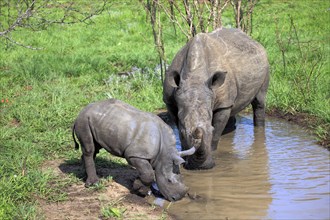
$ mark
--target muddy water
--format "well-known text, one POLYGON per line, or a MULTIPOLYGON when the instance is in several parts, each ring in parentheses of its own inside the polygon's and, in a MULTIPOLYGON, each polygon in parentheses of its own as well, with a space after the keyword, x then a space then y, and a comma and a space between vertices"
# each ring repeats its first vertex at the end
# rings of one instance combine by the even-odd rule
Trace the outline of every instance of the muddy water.
POLYGON ((284 219, 330 219, 330 181, 329 152, 316 144, 314 140, 301 128, 276 119, 267 119, 265 130, 253 128, 252 118, 248 116, 238 118, 237 128, 234 132, 224 135, 218 148, 214 155, 216 163, 216 167, 210 170, 202 171, 192 171, 182 170, 185 182, 190 188, 190 193, 195 199, 186 198, 170 205, 169 212, 179 219, 284 219))

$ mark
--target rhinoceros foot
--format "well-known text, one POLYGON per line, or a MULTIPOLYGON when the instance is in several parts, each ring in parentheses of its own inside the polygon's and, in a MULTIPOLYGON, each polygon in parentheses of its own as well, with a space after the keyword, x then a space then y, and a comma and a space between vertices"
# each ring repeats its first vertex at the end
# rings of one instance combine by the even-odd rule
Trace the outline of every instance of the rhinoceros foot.
POLYGON ((145 196, 149 195, 150 193, 150 187, 145 186, 141 181, 140 179, 135 179, 135 181, 133 183, 133 191, 139 195, 144 197, 145 196))
POLYGON ((93 177, 95 178, 87 178, 86 182, 85 183, 85 187, 87 187, 87 188, 97 184, 99 182, 99 178, 97 177, 93 177))

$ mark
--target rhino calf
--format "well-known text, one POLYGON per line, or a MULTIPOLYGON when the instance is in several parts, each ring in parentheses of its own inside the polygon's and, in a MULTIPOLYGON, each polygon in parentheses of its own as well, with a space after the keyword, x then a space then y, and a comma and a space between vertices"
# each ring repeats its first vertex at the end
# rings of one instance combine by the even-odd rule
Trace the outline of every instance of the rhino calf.
POLYGON ((195 152, 178 152, 175 145, 175 137, 172 129, 156 115, 141 111, 119 100, 114 99, 110 99, 90 104, 81 111, 74 124, 72 133, 76 148, 80 148, 75 137, 75 134, 80 143, 82 151, 82 159, 85 166, 87 177, 85 185, 87 187, 98 182, 94 160, 100 149, 103 148, 115 156, 126 158, 127 162, 138 170, 139 176, 135 181, 133 185, 133 189, 143 191, 140 187, 149 187, 155 180, 160 191, 167 200, 174 201, 181 199, 186 193, 188 189, 182 181, 182 177, 179 173, 179 165, 185 161, 181 157, 195 152))

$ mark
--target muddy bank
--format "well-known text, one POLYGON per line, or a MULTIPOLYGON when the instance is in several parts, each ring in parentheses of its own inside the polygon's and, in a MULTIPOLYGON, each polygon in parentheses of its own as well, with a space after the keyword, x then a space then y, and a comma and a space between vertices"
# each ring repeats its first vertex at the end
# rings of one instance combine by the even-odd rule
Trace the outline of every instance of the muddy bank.
POLYGON ((273 117, 284 119, 292 123, 294 123, 304 128, 308 129, 309 132, 314 135, 318 138, 318 144, 330 150, 330 124, 326 125, 326 123, 319 118, 315 116, 307 114, 308 113, 297 113, 293 114, 293 113, 286 112, 276 109, 272 109, 267 111, 267 115, 273 117), (326 132, 324 135, 320 136, 317 133, 317 129, 316 131, 318 125, 325 125, 323 126, 326 132))
MULTIPOLYGON (((69 178, 73 175, 77 176, 81 180, 65 186, 62 190, 68 197, 63 201, 53 202, 38 198, 40 218, 50 220, 59 220, 66 219, 79 220, 102 219, 165 219, 170 220, 174 219, 164 209, 154 205, 150 205, 146 199, 131 193, 133 179, 137 175, 136 170, 129 166, 125 165, 109 166, 97 165, 98 174, 105 188, 97 190, 89 189, 85 188, 82 178, 83 172, 81 165, 79 161, 73 162, 68 162, 62 159, 47 161, 43 164, 42 170, 47 171, 51 170, 59 182, 69 178), (107 207, 119 212, 121 217, 106 217, 102 215, 102 209, 107 207)), ((51 182, 49 187, 53 187, 51 182)))

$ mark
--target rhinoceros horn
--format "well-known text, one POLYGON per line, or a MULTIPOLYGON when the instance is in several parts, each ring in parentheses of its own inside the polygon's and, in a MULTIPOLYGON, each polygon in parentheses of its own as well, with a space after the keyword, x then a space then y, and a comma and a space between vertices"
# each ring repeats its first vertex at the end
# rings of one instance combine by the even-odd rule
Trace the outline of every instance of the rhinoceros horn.
POLYGON ((196 149, 193 145, 193 147, 187 150, 181 151, 179 153, 180 157, 188 156, 194 154, 196 150, 196 149))

